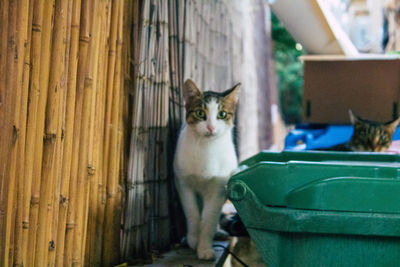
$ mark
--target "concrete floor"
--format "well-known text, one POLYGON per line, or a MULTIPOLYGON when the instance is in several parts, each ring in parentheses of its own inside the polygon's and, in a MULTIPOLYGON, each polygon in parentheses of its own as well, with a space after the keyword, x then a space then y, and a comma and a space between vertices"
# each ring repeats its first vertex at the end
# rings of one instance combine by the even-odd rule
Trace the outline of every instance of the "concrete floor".
MULTIPOLYGON (((221 256, 223 252, 222 248, 218 247, 214 249, 217 255, 217 259, 213 261, 199 260, 197 258, 195 251, 188 248, 178 248, 167 252, 163 254, 151 264, 143 265, 135 265, 135 267, 214 267, 221 256)), ((229 241, 215 241, 215 244, 223 245, 223 246, 227 247, 229 241)))

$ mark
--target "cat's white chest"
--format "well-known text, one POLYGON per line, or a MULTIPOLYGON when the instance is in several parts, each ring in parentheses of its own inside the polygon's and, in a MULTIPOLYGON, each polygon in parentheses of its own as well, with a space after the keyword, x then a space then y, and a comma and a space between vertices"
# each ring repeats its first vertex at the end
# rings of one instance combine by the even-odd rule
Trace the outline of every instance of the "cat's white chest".
POLYGON ((216 139, 204 138, 200 138, 192 133, 185 127, 182 131, 178 143, 175 158, 175 170, 179 177, 184 179, 186 177, 196 177, 205 179, 209 179, 215 177, 228 179, 237 165, 237 159, 231 137, 231 132, 226 136, 216 139))

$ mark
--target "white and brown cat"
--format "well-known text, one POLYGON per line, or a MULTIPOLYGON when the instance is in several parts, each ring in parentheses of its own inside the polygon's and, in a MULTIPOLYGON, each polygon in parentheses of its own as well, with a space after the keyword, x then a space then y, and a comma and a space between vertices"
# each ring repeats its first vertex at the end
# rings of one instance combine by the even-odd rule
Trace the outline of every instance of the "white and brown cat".
POLYGON ((232 136, 232 131, 235 111, 238 99, 238 93, 239 83, 230 89, 220 93, 212 91, 201 91, 191 79, 184 82, 183 91, 186 113, 186 122, 181 131, 178 141, 174 162, 175 182, 183 207, 187 223, 187 241, 189 246, 196 251, 199 259, 211 259, 215 258, 212 246, 212 240, 217 228, 222 206, 226 198, 224 188, 231 175, 237 167, 238 163, 232 136), (197 200, 199 196, 202 201, 202 209, 200 209, 197 200))

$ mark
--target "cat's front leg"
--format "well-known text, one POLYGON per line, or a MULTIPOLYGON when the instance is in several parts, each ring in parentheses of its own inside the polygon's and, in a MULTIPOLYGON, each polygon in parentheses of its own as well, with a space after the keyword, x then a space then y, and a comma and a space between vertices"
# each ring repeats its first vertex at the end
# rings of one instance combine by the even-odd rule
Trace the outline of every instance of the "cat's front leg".
POLYGON ((187 233, 186 237, 189 247, 194 250, 197 248, 199 235, 200 212, 198 207, 195 192, 191 188, 187 186, 181 181, 176 181, 176 185, 181 201, 186 219, 187 225, 187 233))
POLYGON ((214 235, 216 231, 221 211, 222 206, 225 200, 224 184, 220 182, 216 184, 211 185, 207 191, 203 196, 203 205, 204 205, 201 216, 201 220, 199 241, 197 249, 197 254, 199 259, 215 259, 215 254, 212 245, 214 235))

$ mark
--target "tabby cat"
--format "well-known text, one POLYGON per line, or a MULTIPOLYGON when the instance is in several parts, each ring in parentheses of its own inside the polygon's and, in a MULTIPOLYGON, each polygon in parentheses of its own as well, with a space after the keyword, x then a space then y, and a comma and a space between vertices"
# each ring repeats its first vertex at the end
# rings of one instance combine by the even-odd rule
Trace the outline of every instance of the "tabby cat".
POLYGON ((178 141, 174 162, 175 182, 183 207, 187 223, 187 242, 192 249, 197 250, 198 259, 215 259, 212 242, 217 226, 225 196, 224 187, 238 164, 232 137, 232 131, 236 106, 238 99, 237 95, 240 84, 236 85, 232 88, 221 93, 210 91, 201 91, 191 79, 184 82, 183 91, 186 113, 186 122, 181 131, 178 141), (198 196, 202 199, 202 209, 200 210, 197 201, 198 196))
POLYGON ((363 119, 355 114, 350 110, 349 111, 350 119, 354 127, 354 131, 352 137, 348 142, 334 146, 329 148, 321 149, 319 150, 346 151, 378 152, 383 152, 387 150, 391 144, 393 135, 400 121, 400 117, 390 122, 382 123, 377 122, 363 119))

